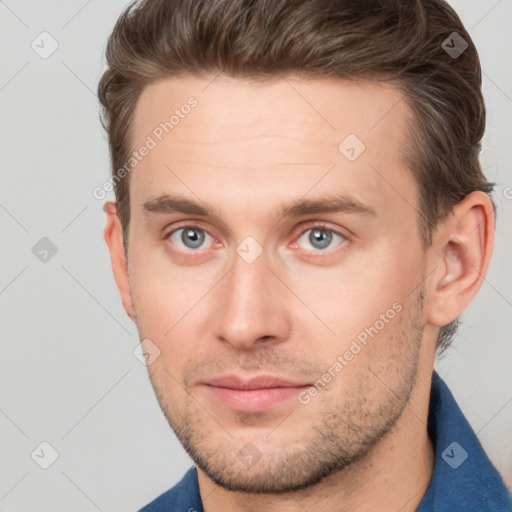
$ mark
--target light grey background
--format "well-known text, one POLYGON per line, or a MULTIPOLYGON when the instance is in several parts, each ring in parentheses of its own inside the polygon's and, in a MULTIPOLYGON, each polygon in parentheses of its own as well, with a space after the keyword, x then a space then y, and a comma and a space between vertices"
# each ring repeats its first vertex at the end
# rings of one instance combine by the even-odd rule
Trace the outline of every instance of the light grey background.
MULTIPOLYGON (((0 320, 2 345, 0 363, 0 509, 4 512, 35 511, 135 511, 179 480, 192 463, 172 433, 157 404, 144 367, 132 354, 138 342, 136 329, 123 310, 111 271, 108 251, 102 236, 105 218, 101 203, 91 193, 109 177, 108 146, 99 122, 95 89, 104 68, 103 53, 106 40, 126 0, 48 0, 42 1, 0 0, 0 237, 0 320), (46 30, 60 45, 52 55, 44 60, 30 46, 46 30), (31 251, 42 237, 50 238, 58 252, 44 264, 31 251), (45 440, 58 451, 58 459, 47 469, 42 469, 30 456, 41 462, 51 451, 38 446, 45 440)), ((512 485, 512 347, 510 335, 512 328, 512 220, 512 174, 511 170, 512 84, 511 60, 512 38, 512 0, 461 0, 452 2, 475 41, 481 57, 488 117, 482 160, 488 177, 497 182, 495 197, 499 209, 494 258, 478 299, 467 309, 455 346, 436 364, 496 466, 512 485)), ((51 40, 45 39, 45 50, 51 48, 51 40)))

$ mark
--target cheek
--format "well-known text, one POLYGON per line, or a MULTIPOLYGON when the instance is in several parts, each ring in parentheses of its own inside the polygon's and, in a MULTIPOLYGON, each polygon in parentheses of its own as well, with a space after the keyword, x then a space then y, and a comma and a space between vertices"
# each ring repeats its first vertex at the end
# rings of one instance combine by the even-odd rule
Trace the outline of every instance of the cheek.
POLYGON ((304 272, 300 281, 293 284, 293 276, 290 276, 292 287, 298 298, 307 306, 333 331, 341 334, 345 333, 352 334, 377 320, 380 314, 391 308, 394 302, 402 300, 408 285, 402 281, 397 269, 393 269, 392 265, 386 265, 381 259, 377 264, 368 259, 349 269, 344 265, 327 269, 310 269, 309 273, 306 278, 304 272))
POLYGON ((160 313, 165 316, 171 315, 168 319, 168 323, 172 321, 175 316, 181 316, 184 312, 182 308, 191 307, 197 302, 208 287, 213 285, 212 275, 216 271, 208 265, 190 266, 178 265, 172 262, 171 256, 166 252, 164 242, 160 242, 152 247, 140 241, 139 247, 135 248, 130 256, 130 280, 132 295, 140 311, 153 317, 160 313))
POLYGON ((169 370, 176 372, 177 364, 184 366, 187 360, 192 359, 205 349, 196 342, 192 344, 191 340, 204 342, 208 337, 203 329, 212 324, 208 322, 211 299, 210 295, 218 279, 218 272, 211 269, 200 269, 196 267, 182 267, 172 264, 157 251, 144 253, 133 252, 130 265, 130 277, 131 291, 137 317, 137 327, 141 339, 148 338, 157 345, 163 357, 161 360, 169 370))
POLYGON ((402 328, 406 307, 410 301, 414 290, 423 279, 422 262, 416 257, 403 258, 400 252, 390 247, 371 253, 361 254, 342 265, 328 269, 314 269, 305 277, 305 272, 301 273, 301 278, 291 287, 301 299, 317 315, 316 319, 309 314, 305 316, 311 333, 313 322, 317 324, 319 337, 330 341, 319 346, 320 351, 329 352, 328 357, 332 358, 349 351, 346 358, 371 356, 374 351, 379 353, 393 350, 393 340, 402 328))

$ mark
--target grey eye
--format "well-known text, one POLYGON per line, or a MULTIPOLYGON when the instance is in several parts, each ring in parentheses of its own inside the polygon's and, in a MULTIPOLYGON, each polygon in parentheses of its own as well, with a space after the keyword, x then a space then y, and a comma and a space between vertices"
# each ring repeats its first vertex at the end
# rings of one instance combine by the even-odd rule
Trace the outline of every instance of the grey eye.
POLYGON ((329 247, 334 238, 336 237, 340 240, 340 244, 343 240, 343 237, 333 231, 322 229, 317 228, 313 228, 305 231, 298 239, 299 243, 304 242, 304 238, 315 250, 322 250, 329 247))
POLYGON ((212 237, 203 230, 198 228, 192 227, 185 227, 176 230, 170 234, 170 238, 174 244, 178 245, 182 244, 186 249, 197 249, 201 247, 204 243, 207 237, 212 237))

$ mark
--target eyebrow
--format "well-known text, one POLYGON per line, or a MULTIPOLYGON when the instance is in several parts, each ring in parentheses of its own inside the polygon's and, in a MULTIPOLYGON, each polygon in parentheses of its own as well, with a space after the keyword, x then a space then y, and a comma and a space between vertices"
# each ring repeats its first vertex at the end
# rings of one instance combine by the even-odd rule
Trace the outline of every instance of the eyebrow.
MULTIPOLYGON (((302 199, 293 204, 280 207, 282 217, 298 217, 309 214, 328 213, 352 213, 370 216, 377 216, 376 210, 360 201, 356 198, 350 195, 336 195, 330 195, 320 199, 302 199)), ((178 213, 209 217, 218 217, 212 209, 205 205, 200 204, 185 198, 164 194, 147 201, 143 204, 143 209, 145 214, 157 213, 162 214, 178 213)))

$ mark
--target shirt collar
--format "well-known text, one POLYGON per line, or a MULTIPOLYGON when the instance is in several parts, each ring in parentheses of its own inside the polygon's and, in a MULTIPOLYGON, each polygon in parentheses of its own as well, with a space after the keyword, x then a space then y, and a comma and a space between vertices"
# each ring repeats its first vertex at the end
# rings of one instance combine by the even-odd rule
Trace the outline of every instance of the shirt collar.
POLYGON ((501 477, 487 456, 479 440, 461 410, 448 387, 435 370, 432 377, 428 422, 428 433, 435 447, 435 464, 431 482, 416 512, 449 511, 479 512, 483 511, 510 512, 512 508, 511 497, 505 486, 501 477))

